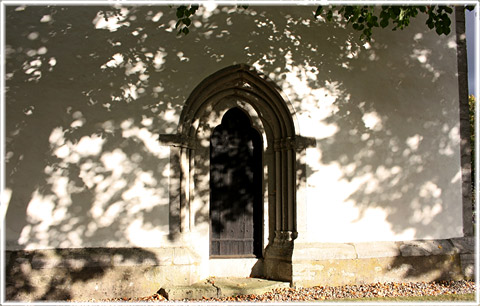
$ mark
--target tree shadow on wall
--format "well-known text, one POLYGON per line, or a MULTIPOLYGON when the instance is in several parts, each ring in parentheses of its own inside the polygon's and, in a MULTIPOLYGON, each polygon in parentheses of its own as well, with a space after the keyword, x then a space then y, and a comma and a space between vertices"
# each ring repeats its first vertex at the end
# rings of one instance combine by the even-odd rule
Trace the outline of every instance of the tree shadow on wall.
MULTIPOLYGON (((6 7, 5 55, 6 61, 5 190, 11 193, 6 219, 6 248, 47 246, 57 248, 139 245, 168 246, 169 193, 169 151, 158 143, 158 133, 175 133, 184 101, 199 82, 216 71, 239 62, 246 63, 265 73, 286 94, 297 111, 296 117, 305 124, 298 133, 316 138, 321 155, 308 161, 304 177, 317 180, 313 173, 323 166, 336 165, 338 169, 336 180, 356 187, 345 192, 344 202, 351 202, 359 214, 349 222, 359 222, 372 211, 382 210, 393 234, 415 230, 414 236, 423 237, 433 228, 446 228, 453 233, 456 215, 438 209, 456 195, 455 188, 446 188, 457 181, 458 169, 451 161, 457 146, 456 122, 449 121, 455 109, 456 93, 437 85, 439 101, 430 103, 432 93, 424 89, 455 79, 456 66, 441 65, 444 54, 455 53, 448 40, 409 29, 400 33, 378 32, 373 43, 363 45, 341 24, 315 23, 308 14, 311 8, 255 7, 240 12, 232 7, 218 7, 210 12, 202 7, 188 37, 176 37, 174 10, 167 7, 143 6, 125 7, 61 6, 6 7), (399 43, 388 38, 392 35, 400 35, 399 43), (416 92, 416 101, 403 98, 412 96, 409 92, 416 92), (308 121, 322 124, 305 128, 308 121), (416 75, 405 75, 405 67, 416 75), (426 49, 424 42, 437 47, 426 49), (416 111, 420 104, 424 112, 416 111)), ((28 273, 15 267, 7 273, 19 280, 19 291, 30 291, 28 273)), ((326 193, 331 185, 320 178, 315 188, 326 193)), ((320 202, 316 206, 320 212, 333 203, 320 202)), ((208 211, 197 216, 197 222, 208 220, 208 211)), ((78 282, 84 281, 80 273, 67 276, 78 282)), ((44 298, 48 300, 58 283, 53 283, 44 298)), ((141 250, 141 258, 151 256, 147 250, 141 250)), ((90 277, 95 277, 106 272, 100 269, 90 277)), ((69 297, 66 289, 60 296, 69 297)))
POLYGON ((40 301, 52 301, 90 299, 99 289, 103 293, 105 298, 110 297, 123 297, 134 296, 138 293, 135 288, 130 286, 132 282, 141 283, 146 281, 143 279, 139 279, 137 271, 142 271, 147 267, 153 267, 160 264, 155 253, 141 248, 130 248, 127 252, 125 249, 111 248, 107 250, 93 249, 57 249, 40 252, 36 251, 9 251, 8 261, 6 263, 6 272, 5 295, 6 300, 21 301, 31 301, 32 299, 40 301), (121 269, 121 272, 111 273, 112 263, 121 269), (73 295, 72 291, 74 286, 80 291, 73 295), (96 279, 96 286, 87 283, 96 279), (101 284, 108 281, 109 285, 101 284))

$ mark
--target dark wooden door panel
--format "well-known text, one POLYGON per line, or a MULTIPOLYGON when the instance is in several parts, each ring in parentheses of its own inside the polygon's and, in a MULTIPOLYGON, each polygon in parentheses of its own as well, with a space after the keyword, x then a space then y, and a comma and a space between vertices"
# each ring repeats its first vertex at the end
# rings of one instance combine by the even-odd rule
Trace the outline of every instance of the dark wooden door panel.
POLYGON ((262 145, 261 138, 257 131, 251 127, 248 117, 239 109, 234 108, 228 111, 222 120, 222 124, 215 128, 211 138, 210 155, 210 225, 211 238, 210 255, 215 256, 246 255, 261 255, 262 224, 262 159, 262 145))

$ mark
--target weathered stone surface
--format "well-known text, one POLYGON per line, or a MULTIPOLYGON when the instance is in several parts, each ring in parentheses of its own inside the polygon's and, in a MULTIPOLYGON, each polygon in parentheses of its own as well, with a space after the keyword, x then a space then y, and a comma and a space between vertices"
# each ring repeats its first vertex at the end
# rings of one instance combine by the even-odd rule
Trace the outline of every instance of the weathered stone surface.
POLYGON ((16 267, 12 269, 8 269, 5 286, 6 300, 22 301, 27 302, 43 300, 65 300, 70 299, 85 300, 111 298, 115 297, 142 296, 147 296, 155 293, 160 287, 158 283, 147 279, 144 274, 148 268, 134 267, 113 267, 109 268, 101 267, 90 267, 79 269, 65 268, 39 269, 31 269, 27 271, 22 267, 16 267))
POLYGON ((396 242, 361 242, 359 243, 354 243, 354 245, 358 258, 375 258, 390 257, 394 257, 400 255, 400 251, 398 246, 396 242))
POLYGON ((459 237, 461 238, 457 238, 451 239, 451 240, 456 250, 456 252, 463 254, 470 254, 474 253, 475 247, 475 237, 459 237))
POLYGON ((5 265, 8 266, 9 266, 9 264, 12 252, 5 252, 5 265))
MULTIPOLYGON (((33 301, 43 299, 92 299, 151 295, 163 287, 174 285, 185 288, 197 283, 204 277, 201 258, 186 246, 152 249, 72 249, 6 252, 6 296, 8 300, 16 300, 33 301)), ((451 240, 414 241, 402 242, 372 242, 348 244, 338 243, 297 243, 294 248, 270 247, 262 265, 262 272, 270 277, 299 286, 356 284, 375 282, 398 281, 426 281, 440 279, 450 279, 473 278, 475 269, 474 238, 460 238, 451 240)), ((186 294, 192 298, 196 298, 201 289, 186 294)), ((229 285, 225 285, 224 294, 234 294, 228 289, 229 285)), ((238 291, 242 284, 234 284, 233 287, 238 291)), ((203 297, 210 294, 208 290, 202 293, 203 297)), ((215 296, 219 296, 219 292, 215 291, 215 296)))
POLYGON ((159 287, 157 289, 164 285, 169 284, 174 284, 182 286, 190 285, 197 282, 201 279, 198 265, 171 265, 169 266, 158 266, 152 267, 146 271, 146 277, 151 281, 158 283, 159 287))
POLYGON ((215 259, 209 259, 209 270, 210 276, 221 277, 258 277, 263 276, 263 259, 255 258, 220 258, 215 259))
POLYGON ((211 298, 213 297, 218 298, 246 294, 252 294, 259 295, 277 288, 288 288, 290 283, 253 278, 247 278, 231 277, 225 278, 212 278, 201 281, 191 285, 192 286, 174 286, 163 288, 159 292, 169 300, 176 300, 188 298, 193 299, 201 299, 202 297, 211 298))
POLYGON ((188 298, 191 299, 200 299, 203 297, 210 298, 218 296, 218 289, 214 286, 207 280, 203 280, 203 281, 195 283, 191 285, 187 286, 174 286, 163 288, 161 288, 159 293, 165 297, 170 300, 175 300, 188 298))
POLYGON ((317 243, 313 244, 296 244, 293 255, 293 261, 300 261, 307 260, 312 261, 316 260, 341 259, 352 259, 357 257, 354 246, 352 244, 338 243, 317 243))
POLYGON ((293 286, 306 287, 320 285, 337 285, 356 284, 393 281, 397 282, 412 281, 430 281, 442 279, 463 279, 463 276, 460 265, 460 259, 458 255, 432 255, 428 256, 411 256, 405 257, 401 256, 393 257, 352 259, 338 260, 328 260, 305 262, 299 265, 293 264, 293 286))
POLYGON ((277 288, 286 288, 290 287, 290 282, 284 282, 261 279, 251 278, 232 278, 220 278, 212 279, 215 287, 219 289, 219 297, 226 297, 235 295, 248 294, 254 294, 258 295, 273 290, 277 288))
POLYGON ((148 296, 155 293, 166 284, 190 285, 200 280, 200 270, 196 255, 185 248, 178 248, 179 262, 184 264, 173 265, 174 248, 144 249, 137 248, 119 249, 98 248, 100 249, 69 249, 7 252, 9 260, 6 270, 6 299, 20 301, 83 299, 100 299, 120 297, 148 296))
POLYGON ((168 265, 172 264, 173 252, 173 248, 157 248, 159 249, 149 248, 142 249, 134 248, 123 248, 119 249, 113 248, 104 248, 92 249, 86 248, 84 249, 39 250, 28 252, 19 251, 14 253, 23 255, 17 257, 31 257, 31 264, 33 269, 70 268, 99 267, 122 266, 145 266, 168 265))
POLYGON ((436 240, 430 241, 427 243, 429 248, 430 253, 434 255, 451 255, 456 253, 452 243, 448 240, 444 239, 446 240, 436 240))
POLYGON ((463 275, 468 279, 473 279, 475 276, 475 254, 461 254, 460 257, 461 266, 463 275))
POLYGON ((264 265, 265 269, 264 273, 270 277, 268 278, 285 281, 290 281, 292 276, 292 263, 289 261, 274 259, 270 259, 266 258, 264 261, 264 265))
POLYGON ((176 265, 185 265, 197 263, 200 261, 200 257, 196 255, 193 251, 188 248, 179 247, 174 249, 173 260, 173 264, 176 265))
POLYGON ((409 241, 404 243, 400 245, 400 249, 402 256, 416 256, 439 255, 450 255, 455 253, 455 249, 453 247, 452 243, 447 240, 423 240, 419 241, 409 241))
POLYGON ((432 244, 431 246, 428 242, 422 241, 407 241, 409 242, 402 243, 399 248, 402 256, 427 256, 431 254, 432 244))

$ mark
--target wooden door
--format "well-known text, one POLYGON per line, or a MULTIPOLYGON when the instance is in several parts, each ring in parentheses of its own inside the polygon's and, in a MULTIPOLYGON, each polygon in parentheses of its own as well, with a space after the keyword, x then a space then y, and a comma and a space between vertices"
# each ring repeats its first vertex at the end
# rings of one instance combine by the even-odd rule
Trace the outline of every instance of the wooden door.
POLYGON ((225 114, 220 125, 215 128, 210 141, 210 257, 228 257, 232 256, 241 257, 260 257, 262 252, 262 234, 263 226, 262 195, 262 142, 259 133, 251 127, 249 117, 238 108, 233 108, 225 114))

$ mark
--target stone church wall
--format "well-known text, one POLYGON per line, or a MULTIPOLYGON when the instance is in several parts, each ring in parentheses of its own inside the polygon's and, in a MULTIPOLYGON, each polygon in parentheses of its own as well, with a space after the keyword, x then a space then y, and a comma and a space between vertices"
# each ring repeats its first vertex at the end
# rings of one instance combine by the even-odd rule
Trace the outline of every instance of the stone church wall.
MULTIPOLYGON (((298 139, 308 139, 308 143, 297 156, 295 226, 298 246, 376 242, 393 243, 416 240, 443 240, 464 236, 463 217, 456 27, 449 36, 439 36, 425 27, 423 17, 419 17, 404 31, 377 30, 369 43, 359 41, 359 35, 336 23, 315 22, 311 16, 312 7, 251 7, 247 9, 211 5, 200 8, 187 37, 175 35, 175 10, 168 7, 146 6, 53 6, 5 6, 5 161, 2 203, 5 208, 5 244, 11 275, 23 275, 59 261, 68 269, 92 268, 89 278, 94 288, 111 267, 147 266, 146 272, 116 271, 130 280, 139 272, 159 287, 169 274, 181 273, 175 282, 189 284, 208 275, 208 204, 199 197, 193 200, 186 227, 174 227, 186 208, 175 209, 172 200, 182 196, 178 170, 187 160, 175 160, 180 149, 177 142, 160 141, 161 135, 176 134, 185 102, 201 82, 226 67, 246 65, 276 86, 291 111, 298 139)), ((264 248, 273 240, 271 201, 266 198, 264 248)), ((28 293, 28 276, 22 284, 10 284, 16 298, 28 293)), ((301 274, 300 265, 287 273, 294 278, 301 274)), ((66 274, 72 285, 83 280, 72 275, 66 274)), ((274 188, 265 182, 264 190, 268 197, 274 188)), ((48 290, 39 289, 36 299, 47 295, 48 290)), ((300 256, 300 248, 292 260, 310 260, 300 256)), ((266 163, 274 160, 266 154, 266 163)))

